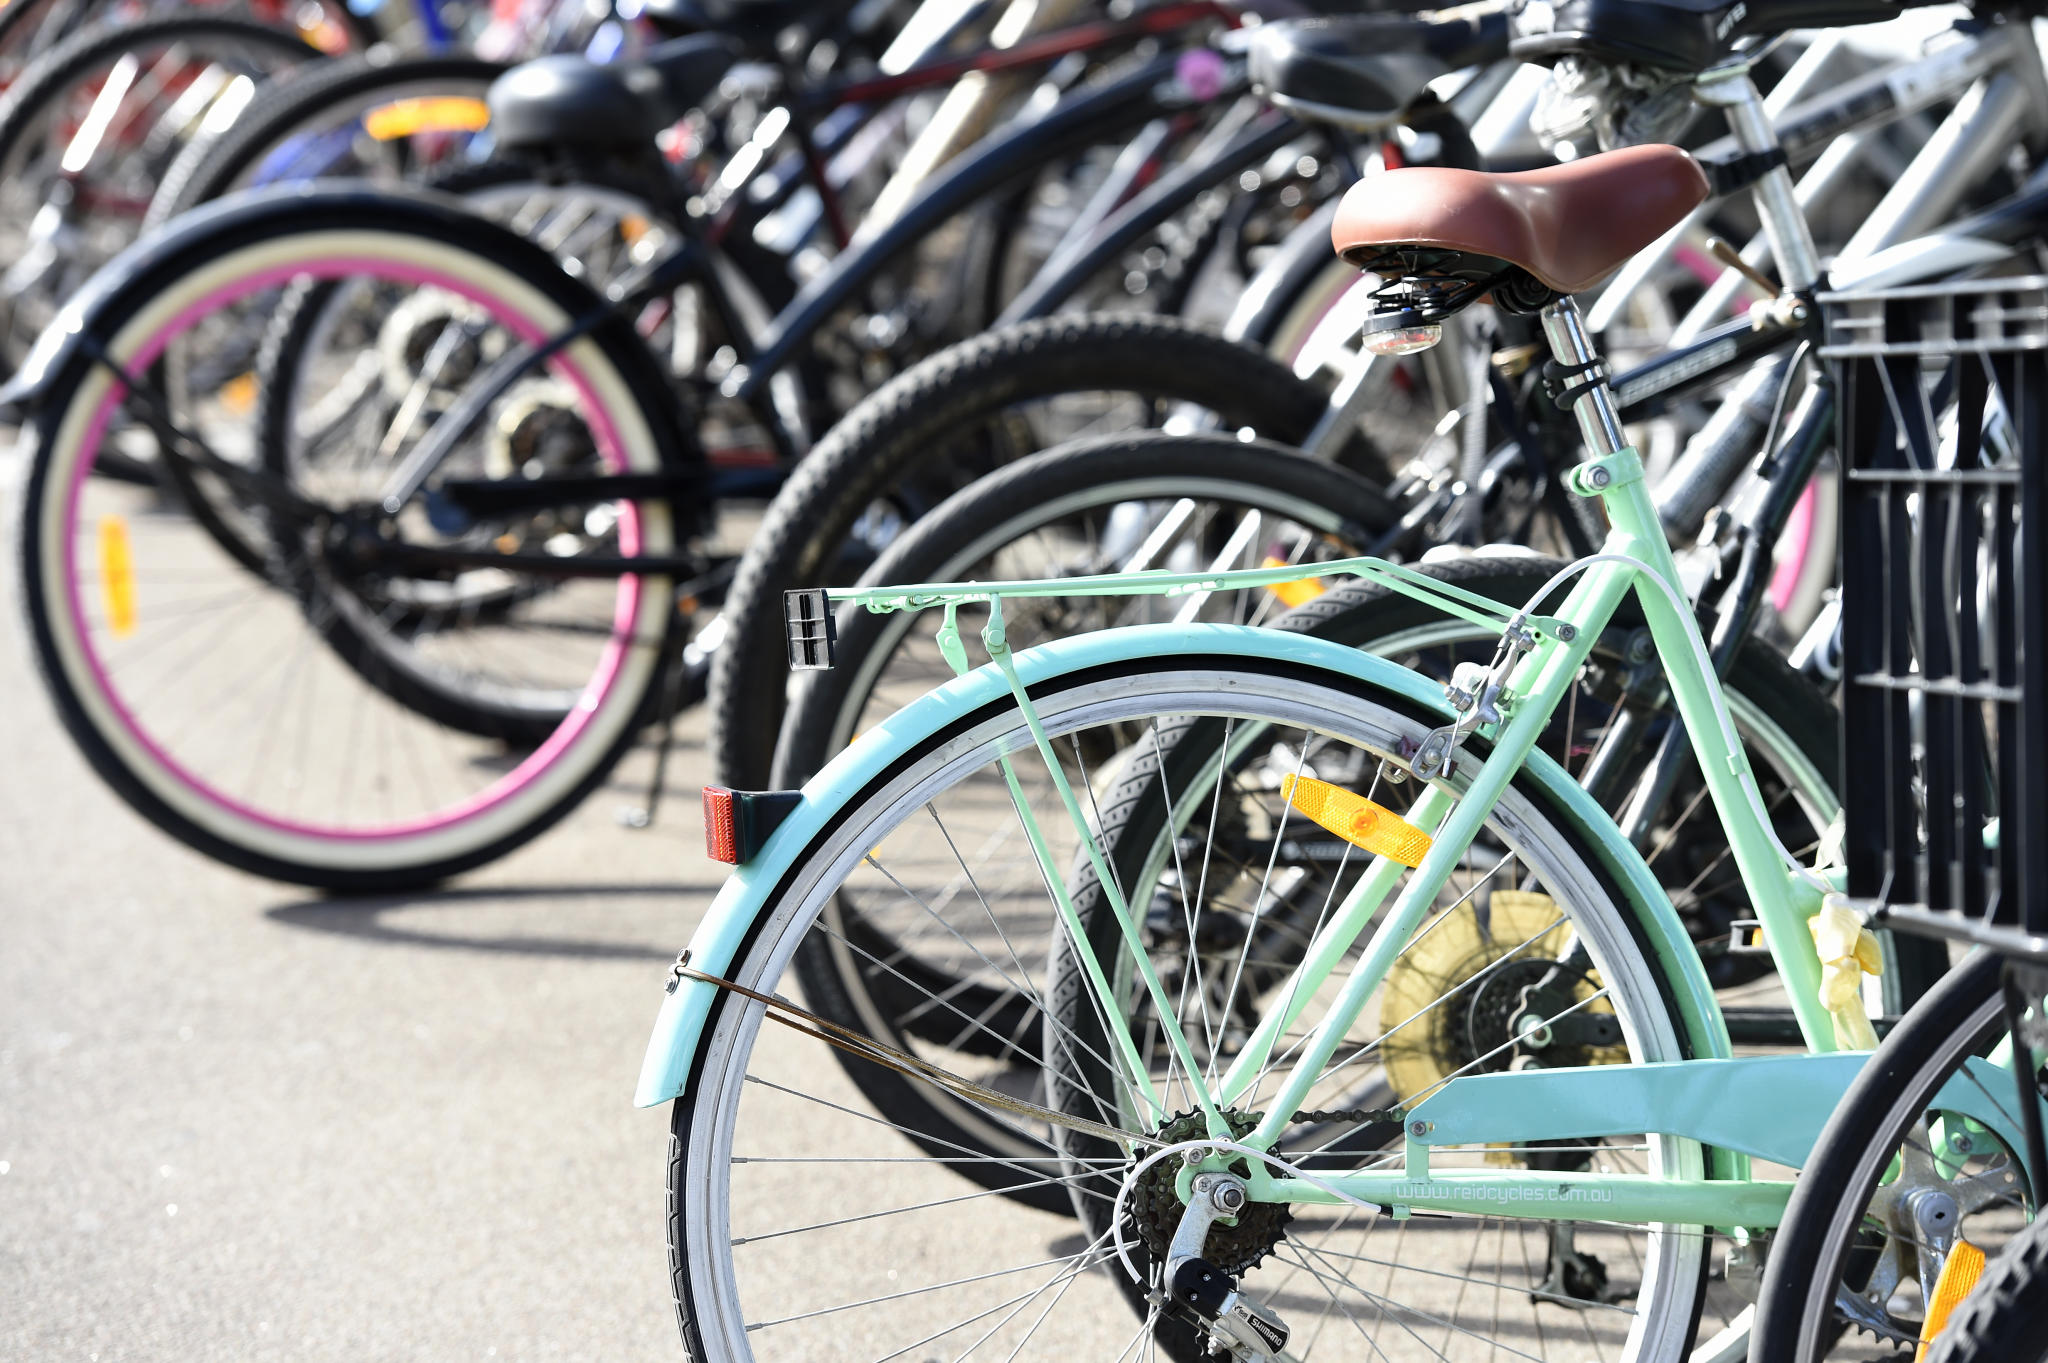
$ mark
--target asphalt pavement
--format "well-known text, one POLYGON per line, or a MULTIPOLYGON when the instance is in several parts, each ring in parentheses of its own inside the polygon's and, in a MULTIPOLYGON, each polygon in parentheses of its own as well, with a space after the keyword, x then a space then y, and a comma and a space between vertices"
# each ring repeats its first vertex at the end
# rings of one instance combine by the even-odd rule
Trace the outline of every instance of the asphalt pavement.
POLYGON ((630 1093, 667 969, 723 877, 704 857, 694 790, 707 776, 701 713, 685 723, 669 801, 651 830, 627 831, 615 817, 649 767, 643 750, 560 827, 508 859, 428 895, 341 901, 223 870, 159 833, 108 792, 79 757, 44 699, 14 620, 10 568, 0 655, 0 1358, 12 1360, 626 1360, 678 1358, 663 1248, 665 1113, 633 1110, 630 1093))

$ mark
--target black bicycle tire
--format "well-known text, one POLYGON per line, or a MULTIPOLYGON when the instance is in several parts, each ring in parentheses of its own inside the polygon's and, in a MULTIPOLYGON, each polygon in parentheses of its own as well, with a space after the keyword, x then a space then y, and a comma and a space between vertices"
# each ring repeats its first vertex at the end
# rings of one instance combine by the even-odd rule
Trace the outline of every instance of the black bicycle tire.
MULTIPOLYGON (((179 813, 135 776, 97 730, 62 668, 51 661, 56 650, 48 592, 38 591, 42 535, 37 508, 45 493, 51 461, 43 455, 53 431, 61 428, 69 399, 94 367, 81 356, 57 371, 23 430, 28 472, 18 483, 14 522, 18 526, 16 591, 37 667, 62 723, 97 774, 135 811, 178 841, 215 860, 267 878, 348 894, 382 893, 428 886, 502 856, 547 831, 600 785, 637 740, 641 724, 658 697, 660 668, 654 670, 645 694, 635 700, 636 716, 564 796, 491 843, 415 865, 367 869, 320 867, 285 861, 227 840, 179 813)), ((642 407, 665 401, 666 381, 628 323, 615 319, 589 332, 642 407)), ((543 295, 560 301, 570 316, 580 315, 594 304, 588 288, 559 270, 538 248, 508 235, 491 258, 501 268, 517 266, 543 295)), ((159 266, 125 293, 129 314, 139 311, 156 292, 215 253, 238 249, 250 233, 230 220, 159 266)), ((386 212, 373 201, 356 208, 356 227, 407 232, 466 249, 477 249, 473 224, 424 226, 415 212, 386 212)), ((690 451, 672 449, 657 435, 658 456, 674 467, 689 464, 690 451)), ((110 336, 122 320, 111 316, 98 320, 110 336)), ((334 227, 336 208, 324 207, 323 229, 334 227)), ((669 629, 676 628, 676 615, 666 614, 669 629)))
POLYGON ((1902 1104, 1918 1104, 1945 1075, 1928 1076, 1943 1050, 1999 992, 2000 959, 1982 951, 1960 963, 1902 1021, 1858 1073, 1816 1141, 1812 1159, 1801 1169, 1783 1220, 1772 1242, 1751 1334, 1751 1358, 1787 1363, 1818 1356, 1810 1346, 1819 1342, 1823 1353, 1841 1327, 1835 1308, 1834 1284, 1819 1282, 1835 1230, 1834 1219, 1855 1204, 1858 1219, 1869 1192, 1857 1188, 1868 1153, 1880 1144, 1896 1150, 1897 1140, 1887 1129, 1902 1104))
POLYGON ((266 82, 252 101, 228 127, 215 137, 192 142, 173 160, 144 216, 145 231, 224 193, 264 153, 303 122, 338 102, 387 88, 443 81, 478 83, 486 86, 510 67, 508 63, 459 54, 423 54, 386 61, 363 55, 332 59, 318 69, 283 81, 266 82))
MULTIPOLYGON (((1150 476, 1155 470, 1211 484, 1238 478, 1252 486, 1246 501, 1273 490, 1319 500, 1338 525, 1354 527, 1357 542, 1385 529, 1398 513, 1375 486, 1356 475, 1282 446, 1212 435, 1161 440, 1145 432, 1079 439, 1015 462, 948 499, 889 547, 865 576, 876 582, 934 582, 963 540, 978 539, 999 522, 1013 518, 1019 505, 1076 494, 1100 483, 1150 476)), ((866 649, 872 646, 885 617, 855 611, 838 630, 834 667, 809 675, 783 726, 771 779, 776 788, 795 788, 829 760, 831 731, 866 649)))
POLYGON ((1928 1353, 1928 1363, 2038 1363, 2048 1356, 2048 1218, 2037 1218, 1989 1263, 1973 1290, 1953 1313, 1928 1353))
POLYGON ((944 442, 947 432, 975 427, 1012 404, 1066 392, 1133 392, 1220 410, 1225 425, 1291 444, 1304 438, 1324 409, 1322 394, 1264 355, 1173 319, 1135 315, 1050 318, 994 331, 941 352, 900 375, 854 408, 801 464, 774 500, 736 573, 725 603, 724 636, 713 657, 714 764, 720 780, 737 788, 758 788, 768 779, 783 711, 786 666, 781 603, 786 589, 823 585, 827 567, 867 505, 901 481, 944 442))

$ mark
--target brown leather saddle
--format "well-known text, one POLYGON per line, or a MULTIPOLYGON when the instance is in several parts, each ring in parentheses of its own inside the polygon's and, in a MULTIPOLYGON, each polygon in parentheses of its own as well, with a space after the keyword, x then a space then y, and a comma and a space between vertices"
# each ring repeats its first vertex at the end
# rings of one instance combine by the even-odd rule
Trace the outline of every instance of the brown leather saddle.
POLYGON ((1573 294, 1595 284, 1680 221, 1709 195, 1708 178, 1689 154, 1676 146, 1645 144, 1532 171, 1494 174, 1439 167, 1404 168, 1373 176, 1354 185, 1344 196, 1333 224, 1333 244, 1343 260, 1380 274, 1457 273, 1471 280, 1515 266, 1554 294, 1573 294))

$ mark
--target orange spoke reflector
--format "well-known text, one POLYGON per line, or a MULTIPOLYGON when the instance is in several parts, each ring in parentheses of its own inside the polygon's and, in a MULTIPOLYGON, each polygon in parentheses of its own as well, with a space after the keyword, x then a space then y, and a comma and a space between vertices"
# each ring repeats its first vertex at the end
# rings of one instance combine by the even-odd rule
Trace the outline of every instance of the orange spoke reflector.
POLYGON ((1322 781, 1288 774, 1282 778, 1283 797, 1306 817, 1328 831, 1369 852, 1411 867, 1418 867, 1433 842, 1429 834, 1389 810, 1345 788, 1322 781))
POLYGON ((108 515, 101 518, 98 529, 102 582, 110 630, 116 638, 127 638, 136 629, 135 578, 131 544, 125 519, 117 515, 108 515))
MULTIPOLYGON (((1307 578, 1294 581, 1267 585, 1268 589, 1288 607, 1297 607, 1323 594, 1326 589, 1320 578, 1307 578)), ((1267 568, 1289 567, 1285 560, 1269 555, 1263 559, 1261 566, 1267 568)))
POLYGON ((229 413, 236 416, 245 416, 254 411, 258 394, 258 380, 254 372, 245 372, 230 379, 222 385, 219 394, 220 400, 229 413))
POLYGON ((1931 1346, 1945 1327, 1953 1311, 1972 1291, 1981 1277, 1986 1261, 1984 1253, 1966 1240, 1958 1238, 1947 1257, 1936 1282, 1932 1300, 1927 1305, 1914 1363, 1923 1363, 1931 1346))
POLYGON ((376 140, 389 141, 423 132, 467 132, 482 130, 489 123, 489 109, 482 99, 448 96, 401 99, 370 111, 363 118, 365 130, 376 140))

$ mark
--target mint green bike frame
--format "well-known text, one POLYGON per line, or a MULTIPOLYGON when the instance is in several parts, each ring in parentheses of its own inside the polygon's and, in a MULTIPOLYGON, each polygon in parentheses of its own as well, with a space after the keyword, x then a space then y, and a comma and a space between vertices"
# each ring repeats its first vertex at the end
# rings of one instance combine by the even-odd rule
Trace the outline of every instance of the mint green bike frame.
MULTIPOLYGON (((961 680, 914 705, 943 712, 1009 690, 1115 913, 1168 1042, 1191 1077, 1202 1074, 1083 812, 1032 706, 1030 685, 1121 651, 1119 635, 1144 635, 1142 656, 1229 652, 1269 657, 1343 649, 1268 631, 1197 625, 1112 630, 1013 656, 1004 633, 1003 601, 1034 596, 1214 593, 1343 572, 1369 578, 1455 615, 1505 631, 1499 722, 1437 730, 1423 748, 1449 732, 1448 757, 1469 733, 1488 738, 1491 751, 1462 790, 1430 778, 1408 814, 1434 841, 1416 869, 1376 857, 1307 949, 1296 975, 1210 1092, 1195 1091, 1211 1138, 1269 1150, 1438 897, 1515 774, 1555 766, 1534 746, 1620 603, 1635 590, 1713 802, 1809 1051, 1803 1055, 1728 1059, 1726 1033, 1694 952, 1662 890, 1646 870, 1621 876, 1653 932, 1703 1060, 1453 1077, 1405 1114, 1400 1166, 1290 1179, 1253 1160, 1247 1182, 1254 1200, 1329 1204, 1348 1198, 1391 1208, 1565 1220, 1765 1228, 1779 1223, 1792 1185, 1750 1177, 1750 1157, 1798 1167, 1865 1055, 1836 1052, 1832 1020, 1819 998, 1820 965, 1805 923, 1821 906, 1822 889, 1787 864, 1767 823, 1745 753, 1724 733, 1718 694, 1685 594, 1636 453, 1625 445, 1605 385, 1583 389, 1574 409, 1594 458, 1572 471, 1573 490, 1602 500, 1613 530, 1553 615, 1510 613, 1495 602, 1378 559, 1209 574, 1134 573, 1042 581, 847 589, 829 595, 879 611, 944 607, 938 643, 961 680), (1482 1169, 1431 1170, 1432 1148, 1638 1134, 1694 1139, 1712 1153, 1704 1177, 1482 1169), (1371 926, 1372 934, 1251 1134, 1235 1138, 1222 1114, 1255 1085, 1280 1040, 1371 926), (970 672, 956 612, 963 603, 986 603, 989 667, 970 672)), ((931 728, 905 713, 859 740, 805 789, 805 806, 730 883, 691 945, 692 965, 715 974, 733 960, 784 872, 864 770, 878 771, 931 728)), ((642 1072, 638 1101, 646 1106, 685 1093, 716 985, 693 981, 673 986, 642 1072)), ((1108 1019, 1126 1015, 1086 940, 1043 832, 1018 786, 1007 757, 1014 805, 1108 1019)), ((2023 1149, 2016 1114, 1986 1099, 2013 1081, 1994 1061, 1973 1060, 1937 1101, 2023 1149)), ((1544 328, 1561 363, 1582 364, 1594 356, 1569 299, 1545 309, 1544 328)), ((1643 864, 1612 821, 1580 793, 1588 828, 1610 866, 1632 871, 1643 864)), ((1112 1039, 1141 1104, 1166 1114, 1127 1028, 1112 1039)), ((1391 664, 1363 658, 1414 695, 1440 690, 1391 664)), ((1221 1152, 1180 1169, 1183 1197, 1195 1172, 1226 1163, 1221 1152)))

